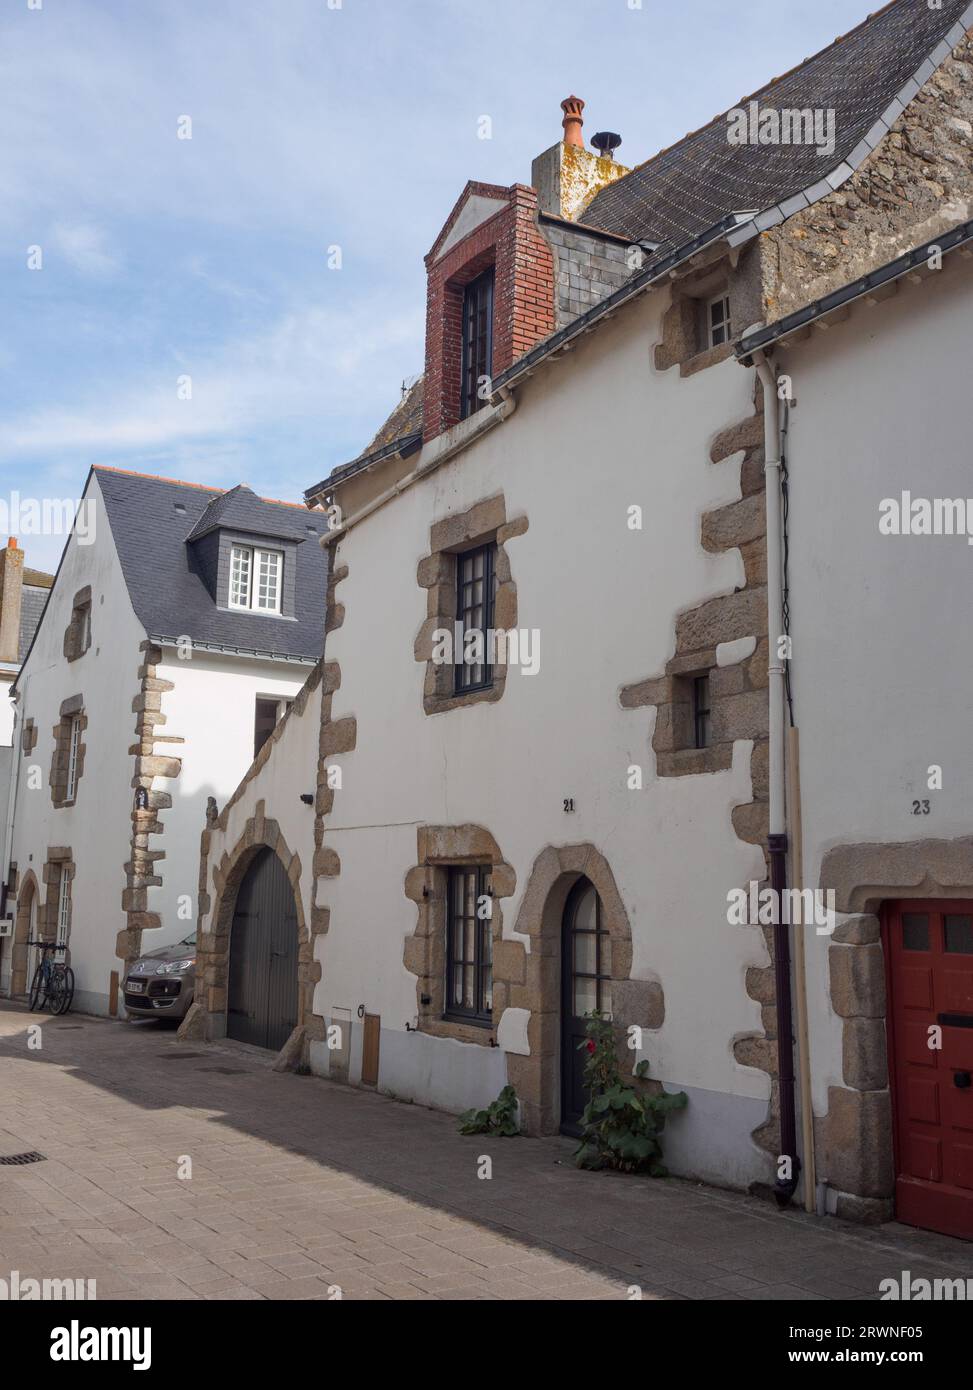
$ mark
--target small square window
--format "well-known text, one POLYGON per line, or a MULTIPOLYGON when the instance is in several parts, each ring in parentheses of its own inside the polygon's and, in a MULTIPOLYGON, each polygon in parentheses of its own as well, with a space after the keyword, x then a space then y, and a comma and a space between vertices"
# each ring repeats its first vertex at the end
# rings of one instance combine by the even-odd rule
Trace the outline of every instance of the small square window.
POLYGON ((710 684, 708 673, 693 677, 692 694, 693 746, 698 749, 709 747, 712 741, 711 731, 710 684))
POLYGON ((729 342, 731 335, 730 302, 728 294, 722 293, 708 301, 705 306, 704 331, 704 349, 712 348, 729 342))
POLYGON ((254 746, 254 758, 273 733, 276 726, 288 711, 293 701, 289 698, 257 697, 255 703, 254 746))
POLYGON ((973 919, 970 915, 950 914, 944 914, 944 946, 947 953, 973 954, 973 919))
POLYGON ((920 951, 924 952, 929 950, 929 922, 928 915, 924 913, 901 913, 903 949, 909 951, 920 951))

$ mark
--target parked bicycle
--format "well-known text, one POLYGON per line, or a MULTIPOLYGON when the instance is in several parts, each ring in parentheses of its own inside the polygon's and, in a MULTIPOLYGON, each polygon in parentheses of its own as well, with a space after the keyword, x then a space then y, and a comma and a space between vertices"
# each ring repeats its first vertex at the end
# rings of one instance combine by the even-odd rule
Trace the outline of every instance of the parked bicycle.
POLYGON ((27 943, 40 949, 43 955, 35 970, 31 986, 29 1003, 31 1011, 38 1011, 46 1007, 55 1015, 65 1014, 70 1008, 73 1000, 75 981, 73 969, 64 962, 53 959, 54 955, 65 951, 66 947, 55 942, 35 940, 27 943))

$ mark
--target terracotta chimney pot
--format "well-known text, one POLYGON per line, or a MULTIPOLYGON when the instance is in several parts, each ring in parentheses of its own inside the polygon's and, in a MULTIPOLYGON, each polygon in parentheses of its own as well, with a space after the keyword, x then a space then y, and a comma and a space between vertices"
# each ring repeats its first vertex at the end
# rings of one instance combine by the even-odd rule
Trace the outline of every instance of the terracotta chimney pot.
POLYGON ((564 131, 563 142, 581 148, 585 148, 581 132, 583 121, 582 113, 585 105, 584 100, 572 95, 561 102, 561 107, 564 114, 562 124, 564 131))

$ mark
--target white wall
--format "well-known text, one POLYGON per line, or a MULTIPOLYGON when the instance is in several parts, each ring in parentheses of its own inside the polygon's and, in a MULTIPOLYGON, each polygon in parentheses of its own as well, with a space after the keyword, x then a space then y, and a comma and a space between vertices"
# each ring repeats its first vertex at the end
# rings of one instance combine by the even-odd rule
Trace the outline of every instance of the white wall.
POLYGON ((30 868, 38 879, 41 903, 47 898, 41 876, 50 846, 71 846, 76 867, 72 888, 71 959, 76 977, 76 1008, 106 1011, 110 972, 120 966, 115 954, 116 935, 126 925, 120 904, 131 831, 133 761, 127 750, 134 740, 135 718, 130 705, 138 689, 139 643, 145 638, 128 596, 96 477, 91 478, 87 492, 95 519, 94 543, 80 546, 73 535, 68 541, 59 574, 31 652, 20 675, 17 738, 25 718, 33 717, 39 733, 34 751, 20 760, 17 782, 15 823, 10 858, 17 863, 21 882, 30 868), (54 733, 62 701, 83 693, 88 721, 84 767, 74 806, 55 809, 51 800, 50 775, 54 733), (70 621, 74 594, 85 585, 92 586, 91 648, 70 664, 63 656, 63 637, 70 621))
MULTIPOLYGON (((301 802, 301 794, 315 792, 321 713, 321 684, 310 693, 302 713, 294 706, 286 716, 283 729, 271 755, 246 786, 245 793, 228 809, 226 832, 213 831, 208 867, 211 913, 216 905, 218 893, 212 876, 224 852, 230 854, 245 832, 247 821, 253 816, 257 801, 264 800, 267 816, 276 820, 289 852, 299 854, 301 863, 300 894, 308 921, 313 887, 314 807, 301 802)), ((221 812, 230 797, 224 796, 218 799, 221 812)), ((203 930, 208 929, 211 918, 203 921, 203 930)))
MULTIPOLYGON (((412 1047, 414 1097, 455 1109, 455 1042, 405 1034, 415 1015, 415 979, 402 964, 403 941, 416 927, 416 907, 403 896, 403 877, 416 860, 416 825, 476 823, 490 830, 517 876, 517 892, 504 902, 504 931, 510 935, 533 862, 545 845, 592 841, 611 864, 634 935, 633 978, 661 978, 665 993, 666 1023, 646 1044, 652 1073, 671 1087, 692 1087, 689 1109, 672 1124, 680 1169, 740 1183, 767 1175, 766 1162, 748 1136, 765 1115, 769 1078, 733 1059, 732 1040, 762 1025, 743 983, 748 965, 768 963, 760 934, 726 924, 726 890, 763 874, 762 852, 737 840, 729 817, 734 806, 750 800, 749 742, 736 745, 732 769, 719 774, 657 780, 650 744, 655 710, 622 711, 619 687, 661 673, 674 648, 675 615, 744 582, 739 554, 709 556, 699 545, 700 514, 739 496, 739 457, 714 467, 708 449, 718 431, 752 414, 752 375, 730 362, 685 379, 651 366, 662 302, 645 299, 521 388, 514 418, 343 537, 335 563, 351 571, 338 590, 346 623, 328 636, 327 657, 342 667, 332 715, 357 717, 357 750, 339 759, 345 781, 326 826, 326 842, 341 858, 340 878, 322 883, 320 898, 332 911, 330 932, 317 943, 323 970, 314 1009, 326 1016, 361 1005, 382 1016, 383 1085, 407 1093, 406 1049, 412 1047), (502 699, 427 718, 422 707, 424 668, 413 659, 413 640, 426 615, 426 594, 415 582, 433 522, 502 490, 509 519, 526 512, 530 530, 506 544, 518 593, 520 627, 541 629, 541 673, 531 678, 511 670, 502 699), (644 767, 645 790, 626 789, 626 770, 634 762, 644 767), (627 530, 627 507, 644 506, 644 530, 627 530), (563 798, 575 797, 576 813, 564 815, 563 798)), ((497 1094, 490 1049, 468 1047, 467 1101, 497 1094)))
MULTIPOLYGON (((970 329, 973 283, 970 263, 954 253, 944 269, 874 308, 857 307, 850 318, 783 356, 783 369, 792 375, 798 404, 791 418, 789 459, 791 485, 790 560, 795 718, 800 730, 806 883, 818 886, 821 862, 830 847, 850 843, 970 836, 973 799, 973 663, 968 637, 973 551, 963 536, 888 536, 879 534, 879 502, 909 489, 914 497, 972 498, 968 418, 970 329), (943 790, 929 791, 926 771, 932 763, 943 767, 943 790), (929 798, 931 814, 913 816, 912 802, 929 798)), ((828 937, 808 933, 807 954, 815 1111, 827 1111, 827 1086, 842 1083, 841 1028, 828 998, 828 937)))
MULTIPOLYGON (((184 738, 184 744, 171 746, 173 755, 182 758, 181 774, 174 780, 157 779, 156 788, 171 793, 173 806, 159 813, 165 832, 152 840, 152 847, 165 849, 166 857, 161 863, 162 886, 148 890, 148 911, 160 914, 162 926, 142 934, 144 951, 183 938, 196 921, 200 839, 208 796, 214 796, 221 809, 252 764, 256 697, 292 698, 300 689, 312 667, 293 663, 263 661, 197 652, 189 660, 179 660, 175 648, 165 648, 157 676, 172 682, 175 689, 162 695, 162 709, 167 721, 162 732, 184 738)), ((314 769, 312 764, 301 790, 314 790, 314 769)), ((157 751, 166 754, 165 745, 157 745, 157 751)))

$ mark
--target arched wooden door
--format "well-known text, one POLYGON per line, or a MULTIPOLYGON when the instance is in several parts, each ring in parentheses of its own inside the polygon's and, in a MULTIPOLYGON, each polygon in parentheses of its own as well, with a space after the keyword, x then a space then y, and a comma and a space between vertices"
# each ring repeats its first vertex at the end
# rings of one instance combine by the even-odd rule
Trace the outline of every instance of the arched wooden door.
POLYGON ((562 924, 561 1087, 561 1130, 572 1135, 580 1134, 580 1118, 587 1102, 583 1079, 586 1054, 581 1046, 586 1038, 586 1016, 596 1009, 607 1015, 611 1010, 611 937, 603 924, 600 898, 592 883, 582 876, 571 890, 565 908, 562 924))
POLYGON ((239 887, 230 936, 227 1011, 227 1035, 236 1040, 279 1051, 298 1022, 298 927, 293 889, 280 860, 270 849, 264 849, 253 859, 239 887))

